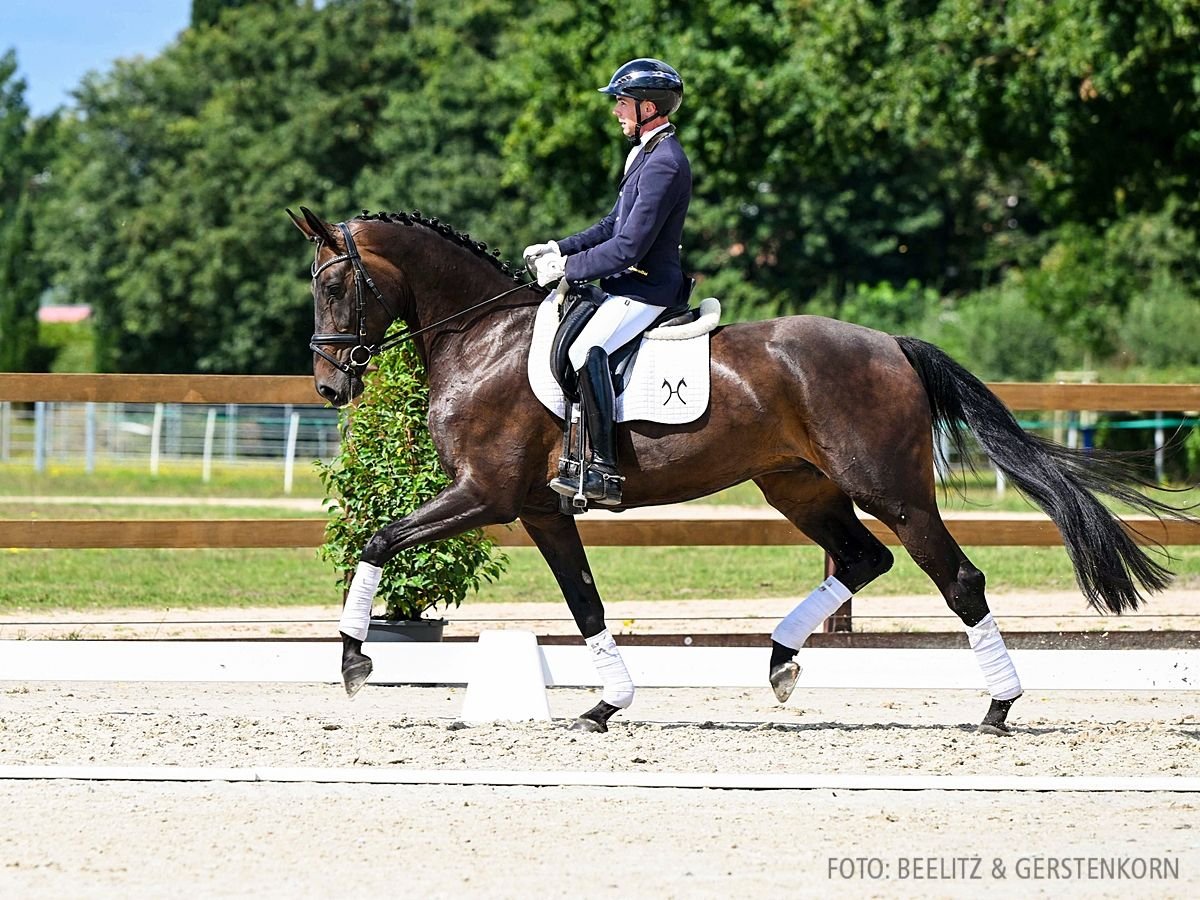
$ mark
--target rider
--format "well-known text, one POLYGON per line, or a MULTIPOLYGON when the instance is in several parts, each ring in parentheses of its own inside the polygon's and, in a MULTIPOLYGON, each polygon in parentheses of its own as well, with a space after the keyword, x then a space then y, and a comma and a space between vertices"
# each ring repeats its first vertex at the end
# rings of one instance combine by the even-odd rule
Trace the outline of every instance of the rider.
MULTIPOLYGON (((607 355, 640 334, 666 309, 686 300, 679 248, 692 187, 690 164, 668 119, 680 106, 685 88, 675 69, 658 59, 640 58, 621 65, 601 92, 616 98, 613 111, 625 136, 634 146, 628 156, 613 211, 590 228, 566 238, 528 246, 523 255, 543 287, 562 279, 577 284, 598 278, 606 297, 567 352, 577 374, 587 431, 594 454, 583 484, 584 496, 600 505, 620 505, 622 479, 617 466, 614 393, 607 355)), ((559 493, 570 497, 579 491, 579 477, 558 476, 549 485, 559 493)))

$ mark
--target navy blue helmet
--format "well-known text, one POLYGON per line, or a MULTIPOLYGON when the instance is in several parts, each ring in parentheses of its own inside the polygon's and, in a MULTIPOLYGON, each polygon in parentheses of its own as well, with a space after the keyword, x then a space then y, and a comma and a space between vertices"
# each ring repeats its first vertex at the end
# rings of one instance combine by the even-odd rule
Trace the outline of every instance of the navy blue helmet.
POLYGON ((638 100, 647 100, 653 102, 661 115, 669 115, 675 112, 682 102, 684 87, 682 78, 672 67, 659 60, 651 58, 639 58, 626 63, 616 70, 607 86, 599 89, 601 93, 616 97, 625 96, 638 100))

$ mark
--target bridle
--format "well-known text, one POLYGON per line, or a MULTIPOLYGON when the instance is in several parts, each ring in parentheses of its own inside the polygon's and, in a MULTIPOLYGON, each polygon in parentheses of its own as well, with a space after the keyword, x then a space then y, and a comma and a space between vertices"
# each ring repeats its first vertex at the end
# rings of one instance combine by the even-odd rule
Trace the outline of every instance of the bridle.
POLYGON ((397 317, 366 270, 349 228, 345 222, 336 224, 345 242, 346 252, 327 260, 318 267, 317 262, 323 241, 314 238, 316 249, 311 272, 315 294, 316 280, 320 273, 332 265, 348 261, 353 266, 355 278, 355 319, 353 332, 314 333, 310 340, 310 349, 348 377, 360 377, 374 356, 418 335, 533 284, 533 280, 520 283, 513 288, 416 330, 409 330, 387 337, 377 345, 367 341, 366 302, 363 289, 366 285, 393 322, 397 317), (322 345, 352 345, 347 362, 343 362, 322 348, 322 345))
POLYGON ((363 287, 364 282, 392 321, 396 315, 383 298, 382 294, 367 272, 348 226, 343 222, 336 225, 343 235, 346 252, 317 265, 322 243, 316 238, 316 249, 311 274, 315 292, 316 281, 321 272, 337 263, 348 261, 352 264, 355 278, 355 319, 353 332, 314 333, 310 340, 310 349, 346 375, 353 377, 360 375, 375 354, 400 342, 394 337, 386 340, 379 345, 372 345, 367 340, 367 322, 363 287), (342 362, 324 349, 321 345, 353 345, 348 355, 348 362, 342 362))

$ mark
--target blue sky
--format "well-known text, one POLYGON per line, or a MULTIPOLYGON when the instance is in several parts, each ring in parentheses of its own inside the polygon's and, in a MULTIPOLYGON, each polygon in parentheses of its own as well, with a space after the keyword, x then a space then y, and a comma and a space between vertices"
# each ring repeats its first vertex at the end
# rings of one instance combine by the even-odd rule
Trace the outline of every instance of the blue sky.
POLYGON ((25 99, 34 114, 43 115, 71 100, 69 93, 89 70, 106 71, 117 58, 152 57, 169 44, 189 24, 192 0, 0 0, 0 53, 15 48, 20 75, 26 82, 25 99))

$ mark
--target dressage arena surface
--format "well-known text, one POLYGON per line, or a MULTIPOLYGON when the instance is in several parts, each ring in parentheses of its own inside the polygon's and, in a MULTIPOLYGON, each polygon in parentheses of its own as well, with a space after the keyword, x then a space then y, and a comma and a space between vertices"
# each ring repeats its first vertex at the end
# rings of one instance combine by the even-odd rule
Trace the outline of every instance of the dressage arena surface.
MULTIPOLYGON (((215 781, 5 780, 0 783, 0 897, 169 897, 488 896, 731 897, 784 891, 788 896, 1017 896, 1196 896, 1200 886, 1200 794, 1174 791, 718 790, 679 788, 215 781), (1048 877, 1050 862, 1063 859, 1143 860, 1143 874, 1152 860, 1174 861, 1177 878, 1048 877)), ((387 776, 415 770, 596 773, 760 773, 982 776, 1200 776, 1200 692, 1047 692, 1027 695, 1013 708, 1014 737, 988 738, 972 733, 988 702, 978 691, 799 690, 785 707, 768 690, 645 689, 605 736, 569 732, 565 722, 595 702, 595 691, 551 689, 552 723, 461 725, 462 687, 367 687, 351 702, 336 684, 0 682, 0 766, 318 768, 387 776)), ((332 674, 336 673, 338 645, 330 644, 332 674)))
MULTIPOLYGON (((595 690, 550 689, 551 723, 461 725, 464 687, 367 687, 351 702, 336 684, 0 682, 0 772, 42 765, 76 776, 29 780, 0 776, 0 898, 179 897, 743 897, 775 893, 791 897, 1200 896, 1200 793, 1174 790, 912 790, 918 776, 1034 779, 1049 776, 1200 777, 1200 692, 1031 691, 1013 709, 1014 736, 1003 740, 974 734, 988 701, 981 691, 798 689, 786 706, 777 705, 765 681, 760 689, 643 688, 605 736, 568 732, 566 722, 599 699, 595 690), (556 772, 630 780, 658 773, 666 783, 703 775, 878 776, 894 778, 890 790, 766 790, 554 785, 556 772), (103 767, 136 767, 146 777, 182 766, 237 770, 239 780, 277 769, 320 769, 330 781, 124 780, 85 777, 103 767), (1178 878, 1081 877, 1078 861, 1173 862, 1178 878), (395 782, 434 769, 439 783, 343 783, 338 772, 395 782), (541 774, 544 786, 484 784, 490 771, 499 781, 518 773, 541 774), (1072 878, 1049 877, 1049 866, 1071 860, 1072 878), (473 784, 451 783, 469 770, 473 784)), ((106 625, 80 625, 80 614, 0 617, 0 637, 327 637, 333 624, 329 609, 239 610, 105 610, 106 625)), ((607 604, 614 631, 767 631, 796 600, 607 604)), ((1168 622, 1071 617, 1084 610, 1077 594, 993 597, 1002 627, 1155 628, 1168 622), (1055 616, 1017 625, 1004 617, 1028 613, 1055 616)), ((520 627, 542 634, 574 634, 562 604, 467 604, 451 614, 447 633, 468 636, 485 628, 520 627)), ((856 612, 897 617, 893 628, 913 625, 912 614, 945 613, 935 597, 877 598, 856 605, 856 612)), ((1172 615, 1167 628, 1197 627, 1200 592, 1190 585, 1156 598, 1148 612, 1172 615)), ((338 644, 328 643, 330 680, 337 678, 338 644)), ((954 628, 946 618, 922 626, 954 628)))

